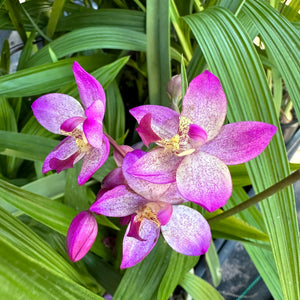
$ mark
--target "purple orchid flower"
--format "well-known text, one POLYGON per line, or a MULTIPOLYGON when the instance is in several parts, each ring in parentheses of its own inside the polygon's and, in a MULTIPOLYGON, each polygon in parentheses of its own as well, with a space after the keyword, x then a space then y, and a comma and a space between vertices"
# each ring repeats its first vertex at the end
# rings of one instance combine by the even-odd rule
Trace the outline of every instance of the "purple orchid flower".
POLYGON ((97 222, 92 213, 88 211, 82 211, 73 219, 69 227, 67 235, 67 249, 69 257, 72 262, 76 262, 85 256, 92 246, 96 238, 98 230, 97 222))
POLYGON ((262 122, 248 121, 229 124, 223 126, 226 114, 227 101, 218 78, 207 70, 191 81, 183 101, 181 114, 168 108, 154 105, 145 105, 131 109, 130 113, 135 117, 139 124, 137 130, 146 146, 154 141, 158 146, 141 158, 127 170, 130 174, 153 183, 167 183, 176 182, 179 191, 183 198, 196 203, 211 212, 225 205, 232 192, 232 182, 230 173, 227 165, 233 165, 243 163, 252 159, 257 156, 266 148, 276 131, 276 127, 262 122))
POLYGON ((76 62, 73 63, 73 70, 83 108, 77 100, 68 95, 56 93, 49 94, 39 97, 32 105, 32 109, 35 116, 39 123, 48 130, 56 134, 61 134, 67 136, 45 159, 42 170, 44 174, 50 170, 56 170, 58 173, 65 169, 70 168, 81 159, 83 159, 81 171, 78 177, 78 183, 81 185, 88 181, 95 171, 97 171, 106 160, 109 153, 109 141, 103 133, 102 122, 104 116, 106 99, 104 91, 101 85, 94 77, 89 74, 76 62))
POLYGON ((131 267, 144 259, 155 245, 161 232, 164 238, 171 247, 176 251, 183 254, 198 256, 204 254, 208 250, 211 240, 211 234, 209 226, 204 217, 197 211, 183 205, 178 205, 185 201, 178 192, 177 187, 175 183, 163 184, 157 184, 148 182, 142 179, 136 178, 128 173, 127 169, 140 158, 147 154, 141 150, 136 150, 126 154, 122 166, 122 172, 127 184, 117 186, 112 189, 97 197, 96 202, 90 207, 90 211, 100 214, 113 217, 121 217, 130 221, 123 240, 123 257, 121 265, 121 269, 131 267))

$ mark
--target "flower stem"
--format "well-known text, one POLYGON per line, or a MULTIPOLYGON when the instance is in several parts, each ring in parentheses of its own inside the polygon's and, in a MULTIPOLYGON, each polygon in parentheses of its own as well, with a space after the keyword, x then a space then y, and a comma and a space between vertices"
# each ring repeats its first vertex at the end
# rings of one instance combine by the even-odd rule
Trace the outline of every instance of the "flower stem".
POLYGON ((218 215, 208 219, 208 223, 211 224, 222 220, 242 211, 259 202, 269 197, 283 189, 294 183, 300 179, 300 169, 298 169, 298 170, 288 176, 262 192, 258 194, 246 201, 218 215))
POLYGON ((124 158, 126 154, 126 153, 117 143, 111 136, 106 133, 103 134, 108 138, 108 139, 110 143, 116 151, 117 150, 124 158))

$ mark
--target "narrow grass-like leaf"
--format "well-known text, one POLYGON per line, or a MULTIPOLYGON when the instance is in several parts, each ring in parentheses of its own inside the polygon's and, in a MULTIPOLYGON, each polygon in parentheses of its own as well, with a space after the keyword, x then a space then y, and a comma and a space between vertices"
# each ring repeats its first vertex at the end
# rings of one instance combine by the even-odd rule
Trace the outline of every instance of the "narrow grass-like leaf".
MULTIPOLYGON (((212 8, 198 15, 190 16, 185 18, 192 30, 205 56, 211 71, 219 77, 228 99, 228 119, 232 122, 246 120, 259 120, 275 124, 280 129, 271 95, 261 63, 251 41, 245 33, 243 28, 233 15, 221 8, 212 8)), ((284 295, 288 299, 299 299, 299 286, 290 284, 299 280, 299 242, 297 220, 292 187, 286 189, 262 202, 261 206, 277 267, 284 295)), ((247 164, 250 178, 257 192, 265 189, 289 174, 289 169, 283 141, 279 132, 264 152, 257 158, 247 164)))
POLYGON ((10 65, 10 47, 9 43, 7 39, 5 39, 2 46, 1 56, 0 63, 0 75, 4 70, 7 73, 9 73, 10 65))
POLYGON ((85 285, 86 279, 79 274, 73 267, 71 264, 64 259, 45 242, 24 224, 1 208, 0 209, 0 223, 1 233, 0 240, 8 244, 17 250, 30 257, 34 261, 53 272, 57 273, 78 283, 85 285))
POLYGON ((96 56, 79 57, 69 58, 55 63, 51 63, 40 66, 28 68, 17 72, 16 73, 7 75, 0 77, 0 95, 8 97, 20 97, 36 95, 49 92, 57 89, 75 80, 72 70, 72 65, 75 60, 79 62, 87 71, 91 71, 107 62, 107 56, 96 56))
POLYGON ((104 26, 99 26, 97 27, 91 27, 75 30, 60 37, 51 42, 40 50, 27 62, 26 67, 35 66, 51 62, 48 47, 52 49, 58 58, 61 58, 71 54, 85 50, 100 49, 117 49, 137 51, 146 51, 146 38, 145 34, 124 28, 120 28, 104 26))
POLYGON ((59 299, 92 299, 99 300, 103 298, 91 292, 75 282, 54 272, 48 270, 39 263, 10 245, 4 239, 1 244, 0 251, 1 260, 0 261, 0 273, 1 295, 4 299, 23 299, 34 300, 47 299, 52 300, 54 295, 59 299))
POLYGON ((145 13, 138 11, 122 9, 105 9, 97 10, 91 9, 93 10, 85 11, 75 12, 67 16, 61 17, 58 23, 56 30, 59 31, 63 31, 63 32, 86 27, 97 26, 114 26, 120 28, 126 28, 134 31, 141 32, 145 33, 145 13))
POLYGON ((106 95, 107 99, 106 106, 106 110, 104 119, 104 123, 106 130, 109 135, 115 139, 117 139, 123 136, 125 132, 125 110, 123 101, 117 84, 115 81, 107 87, 106 95))
POLYGON ((63 11, 64 3, 65 5, 65 0, 55 0, 53 3, 52 8, 47 27, 46 35, 50 37, 48 38, 52 38, 55 32, 58 21, 63 11))
POLYGON ((175 289, 183 275, 196 265, 197 261, 198 261, 199 257, 195 256, 189 256, 183 255, 174 251, 173 250, 165 273, 161 281, 158 292, 157 299, 162 300, 168 299, 175 289))
POLYGON ((216 289, 215 289, 208 283, 204 280, 197 276, 190 273, 186 273, 183 277, 180 282, 180 285, 196 300, 224 300, 224 299, 219 293, 216 289))
MULTIPOLYGON (((18 187, 8 183, 0 179, 0 199, 10 204, 19 209, 39 222, 66 236, 69 225, 75 216, 78 213, 73 209, 63 204, 42 196, 24 190, 18 187)), ((92 251, 102 257, 107 258, 111 256, 108 248, 106 248, 99 240, 93 245, 92 251)))
POLYGON ((24 43, 26 42, 27 38, 26 33, 21 16, 21 10, 22 8, 20 2, 17 0, 9 0, 11 1, 6 1, 5 5, 6 5, 9 12, 9 15, 14 27, 18 32, 20 36, 24 43))
POLYGON ((169 0, 152 0, 147 3, 146 20, 147 46, 147 60, 148 76, 149 92, 150 104, 169 106, 169 101, 167 97, 166 90, 167 84, 170 78, 170 32, 169 9, 169 0))
POLYGON ((220 264, 219 258, 213 240, 206 254, 205 255, 205 259, 209 269, 213 285, 216 287, 219 285, 222 279, 221 269, 220 264))
POLYGON ((59 141, 39 136, 23 134, 21 133, 4 131, 0 131, 0 154, 17 157, 30 160, 37 161, 43 161, 52 149, 57 145, 59 141))
POLYGON ((262 2, 249 0, 245 4, 241 12, 241 18, 249 18, 257 28, 266 47, 268 54, 272 56, 273 60, 276 64, 282 76, 296 111, 298 119, 300 118, 300 88, 299 84, 300 80, 300 65, 299 61, 300 53, 300 44, 299 33, 290 22, 289 22, 276 11, 269 6, 262 2))

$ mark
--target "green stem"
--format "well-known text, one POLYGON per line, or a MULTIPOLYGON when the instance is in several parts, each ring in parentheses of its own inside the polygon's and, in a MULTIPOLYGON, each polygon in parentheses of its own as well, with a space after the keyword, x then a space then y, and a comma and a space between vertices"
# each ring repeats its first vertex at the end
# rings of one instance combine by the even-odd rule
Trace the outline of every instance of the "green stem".
POLYGON ((222 220, 242 211, 259 202, 269 197, 283 189, 294 183, 300 179, 300 169, 299 169, 287 177, 270 187, 262 192, 258 194, 246 201, 220 214, 207 220, 209 224, 211 224, 222 220))

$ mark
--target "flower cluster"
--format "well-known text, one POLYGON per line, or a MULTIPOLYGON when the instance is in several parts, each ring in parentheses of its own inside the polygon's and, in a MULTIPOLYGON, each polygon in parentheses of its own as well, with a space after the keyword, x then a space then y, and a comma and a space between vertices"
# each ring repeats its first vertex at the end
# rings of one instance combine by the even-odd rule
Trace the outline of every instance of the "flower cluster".
MULTIPOLYGON (((206 71, 191 81, 183 100, 181 113, 166 107, 151 105, 145 105, 131 109, 130 112, 139 124, 137 131, 147 148, 152 142, 157 145, 149 151, 135 150, 128 146, 119 146, 113 143, 115 148, 114 155, 117 167, 104 178, 95 202, 89 209, 78 214, 71 223, 67 236, 67 247, 69 256, 72 261, 78 261, 88 252, 95 240, 98 228, 93 213, 113 217, 120 217, 121 224, 128 225, 123 241, 123 256, 121 268, 128 268, 138 263, 152 250, 161 234, 167 243, 176 251, 183 254, 198 256, 207 252, 211 241, 211 232, 206 219, 197 211, 184 204, 190 200, 211 212, 225 205, 232 192, 231 176, 227 166, 246 162, 257 156, 266 148, 276 131, 276 127, 266 123, 250 121, 223 125, 226 115, 227 102, 219 80, 210 71, 206 71)), ((84 70, 75 61, 73 69, 82 105, 72 97, 62 94, 51 94, 40 97, 32 105, 33 112, 40 124, 52 132, 67 136, 47 157, 43 166, 43 173, 53 169, 59 172, 70 167, 83 158, 82 168, 78 178, 78 184, 84 184, 105 161, 109 153, 109 137, 103 133, 102 125, 105 109, 105 94, 99 82, 84 70)), ((180 77, 176 76, 168 85, 168 95, 177 103, 181 95, 180 77)))

